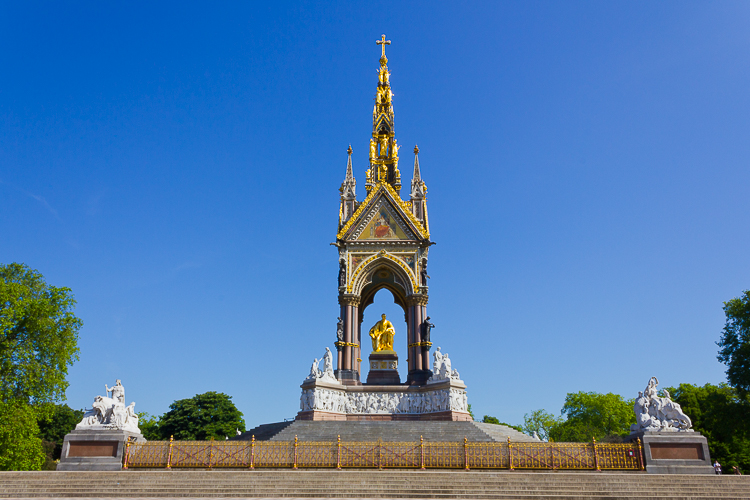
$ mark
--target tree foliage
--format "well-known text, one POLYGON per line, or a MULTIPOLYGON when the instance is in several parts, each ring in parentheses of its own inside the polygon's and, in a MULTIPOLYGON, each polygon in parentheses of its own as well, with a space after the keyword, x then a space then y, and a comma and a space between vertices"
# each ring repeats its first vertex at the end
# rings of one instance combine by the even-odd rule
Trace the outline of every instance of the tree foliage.
POLYGON ((60 459, 63 441, 65 436, 73 430, 83 417, 84 412, 81 410, 74 410, 66 404, 57 404, 46 418, 41 418, 38 423, 40 437, 45 441, 54 444, 50 459, 55 460, 60 459))
POLYGON ((716 459, 728 470, 735 465, 746 471, 750 471, 750 404, 747 398, 739 396, 737 391, 726 384, 697 386, 689 384, 680 384, 678 388, 666 388, 674 400, 681 405, 682 409, 692 420, 694 429, 706 437, 712 459, 716 459))
POLYGON ((0 471, 17 471, 40 470, 45 461, 45 454, 39 432, 35 410, 27 404, 19 400, 12 400, 8 402, 0 402, 0 471))
POLYGON ((727 365, 726 373, 728 382, 742 394, 750 394, 750 289, 741 296, 724 303, 724 309, 726 317, 726 321, 721 340, 716 344, 720 347, 718 359, 727 365))
POLYGON ((159 429, 160 417, 151 415, 145 412, 138 412, 139 422, 139 428, 143 437, 147 440, 151 441, 156 440, 162 440, 164 439, 161 434, 159 429))
POLYGON ((224 439, 235 435, 237 429, 244 433, 245 425, 243 415, 235 406, 228 395, 215 392, 207 392, 188 399, 179 400, 170 405, 170 409, 160 420, 158 424, 159 434, 167 440, 171 435, 177 440, 195 440, 224 439))
POLYGON ((592 392, 567 393, 561 414, 565 416, 565 420, 552 426, 549 433, 550 438, 556 441, 585 442, 595 438, 601 441, 616 441, 620 440, 629 433, 630 425, 636 422, 633 410, 634 399, 625 400, 622 396, 611 393, 603 394, 592 392))
POLYGON ((551 429, 562 422, 562 419, 551 414, 542 409, 524 415, 524 420, 523 431, 529 435, 533 435, 535 431, 542 441, 549 441, 551 429))
POLYGON ((37 406, 62 400, 68 384, 66 378, 68 367, 78 359, 77 338, 83 322, 73 314, 75 302, 70 289, 48 285, 40 273, 23 264, 13 263, 8 265, 0 265, 0 401, 7 402, 14 400, 37 406))

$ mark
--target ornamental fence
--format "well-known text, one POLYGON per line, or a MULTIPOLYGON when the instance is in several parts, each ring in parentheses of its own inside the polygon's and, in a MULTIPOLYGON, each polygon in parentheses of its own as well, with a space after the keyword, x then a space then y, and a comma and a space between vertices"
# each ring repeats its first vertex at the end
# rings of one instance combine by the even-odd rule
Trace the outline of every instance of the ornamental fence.
POLYGON ((418 442, 346 442, 339 439, 334 442, 315 442, 293 441, 255 441, 253 436, 252 441, 173 441, 128 442, 123 465, 125 469, 136 468, 243 468, 253 470, 257 468, 341 468, 482 469, 528 470, 533 469, 568 470, 643 470, 644 466, 641 443, 598 443, 594 440, 587 443, 507 442, 457 442, 426 442, 422 439, 418 442))

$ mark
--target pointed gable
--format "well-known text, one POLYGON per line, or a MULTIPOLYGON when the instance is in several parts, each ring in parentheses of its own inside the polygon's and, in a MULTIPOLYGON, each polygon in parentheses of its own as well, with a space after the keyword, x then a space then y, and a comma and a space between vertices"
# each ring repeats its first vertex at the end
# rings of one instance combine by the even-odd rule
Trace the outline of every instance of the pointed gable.
POLYGON ((386 197, 380 197, 373 205, 361 222, 351 235, 350 239, 363 240, 416 240, 415 236, 405 223, 395 207, 388 201, 386 197))
POLYGON ((425 239, 429 239, 429 235, 425 230, 419 220, 415 218, 404 202, 400 199, 391 186, 386 183, 379 183, 370 193, 339 233, 336 238, 351 241, 356 241, 372 240, 376 241, 401 240, 413 241, 425 239))

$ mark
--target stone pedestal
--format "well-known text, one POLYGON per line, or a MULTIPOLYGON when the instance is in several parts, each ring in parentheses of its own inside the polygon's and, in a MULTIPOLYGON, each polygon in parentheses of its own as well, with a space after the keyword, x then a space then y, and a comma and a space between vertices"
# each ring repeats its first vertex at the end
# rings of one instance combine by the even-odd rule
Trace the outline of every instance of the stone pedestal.
POLYGON ((697 432, 638 432, 630 435, 630 441, 641 438, 646 469, 648 473, 665 474, 714 474, 706 438, 697 432))
POLYGON ((393 350, 383 351, 373 352, 369 357, 370 366, 366 384, 371 385, 396 385, 400 384, 400 378, 398 372, 398 356, 393 350))
POLYGON ((462 381, 449 379, 434 382, 421 386, 393 385, 346 385, 334 380, 313 379, 305 381, 302 385, 302 393, 297 420, 426 420, 449 421, 472 421, 468 411, 468 403, 465 386, 462 381))
POLYGON ((64 471, 116 471, 122 469, 127 440, 131 438, 137 441, 146 441, 141 434, 123 430, 75 430, 65 436, 60 461, 57 466, 57 470, 64 471))

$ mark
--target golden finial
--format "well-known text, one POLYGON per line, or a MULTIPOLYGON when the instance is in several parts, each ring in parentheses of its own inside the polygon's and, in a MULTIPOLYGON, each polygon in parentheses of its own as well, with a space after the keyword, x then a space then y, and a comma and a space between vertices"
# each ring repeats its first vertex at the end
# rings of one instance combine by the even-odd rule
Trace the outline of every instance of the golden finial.
POLYGON ((381 45, 382 50, 382 54, 381 59, 386 59, 385 50, 385 46, 391 44, 391 40, 386 40, 386 36, 383 34, 381 38, 381 40, 376 41, 376 44, 381 45))
POLYGON ((417 145, 415 145, 414 152, 415 155, 419 153, 419 149, 417 145))
POLYGON ((347 151, 347 152, 350 156, 352 154, 352 150, 351 145, 349 145, 347 151))

